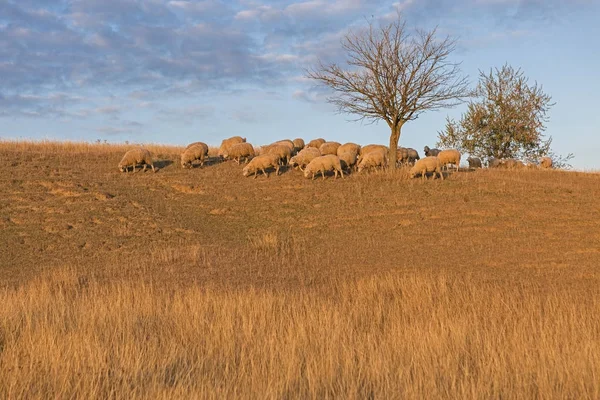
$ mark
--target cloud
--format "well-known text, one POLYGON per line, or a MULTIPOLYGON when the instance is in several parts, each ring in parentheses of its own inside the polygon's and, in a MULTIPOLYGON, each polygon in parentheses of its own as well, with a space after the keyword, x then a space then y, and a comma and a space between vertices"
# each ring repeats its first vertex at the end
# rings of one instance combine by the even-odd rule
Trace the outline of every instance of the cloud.
POLYGON ((392 3, 381 0, 236 0, 0 0, 0 116, 20 115, 33 117, 62 116, 82 117, 92 115, 117 116, 135 108, 142 103, 158 109, 170 110, 164 104, 167 99, 191 98, 212 93, 232 93, 250 88, 270 92, 283 85, 299 84, 291 80, 318 59, 339 62, 345 58, 339 42, 350 27, 364 26, 366 20, 387 21, 401 11, 412 25, 436 25, 467 38, 480 27, 472 25, 495 21, 497 25, 485 32, 490 41, 515 32, 534 30, 530 21, 544 21, 592 4, 591 0, 575 0, 568 5, 558 0, 405 0, 392 3), (110 95, 119 96, 118 110, 107 112, 106 104, 90 98, 110 95), (61 92, 62 99, 53 96, 61 92))

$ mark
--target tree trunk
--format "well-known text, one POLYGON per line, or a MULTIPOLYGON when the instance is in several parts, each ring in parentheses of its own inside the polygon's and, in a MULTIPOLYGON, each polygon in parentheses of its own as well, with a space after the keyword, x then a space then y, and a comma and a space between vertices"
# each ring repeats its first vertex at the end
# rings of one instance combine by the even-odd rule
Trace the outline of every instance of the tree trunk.
POLYGON ((395 169, 397 165, 397 149, 399 140, 401 133, 402 123, 399 123, 391 128, 391 133, 389 145, 389 151, 388 160, 390 168, 395 169))

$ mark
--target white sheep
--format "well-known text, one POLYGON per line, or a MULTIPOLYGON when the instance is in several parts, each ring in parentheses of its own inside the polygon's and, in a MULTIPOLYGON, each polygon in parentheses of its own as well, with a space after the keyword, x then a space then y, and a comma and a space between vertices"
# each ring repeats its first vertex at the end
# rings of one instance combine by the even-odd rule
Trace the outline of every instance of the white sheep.
POLYGON ((280 161, 282 165, 287 165, 292 155, 292 151, 289 146, 281 144, 272 144, 263 149, 262 154, 273 154, 278 156, 280 161))
POLYGON ((127 151, 121 160, 118 165, 119 171, 128 173, 128 168, 131 164, 134 174, 136 171, 136 165, 143 164, 143 171, 145 171, 148 165, 152 168, 153 172, 156 172, 155 168, 152 161, 152 156, 150 152, 146 149, 141 147, 127 151))
POLYGON ((328 171, 333 170, 335 174, 336 179, 338 174, 338 171, 342 178, 344 178, 343 172, 341 166, 340 159, 335 155, 325 155, 314 158, 307 166, 304 172, 305 179, 312 175, 312 179, 314 179, 316 174, 321 173, 324 181, 325 179, 325 172, 328 171))
POLYGON ((359 155, 356 162, 360 163, 360 162, 365 155, 371 152, 376 151, 382 151, 382 150, 387 153, 388 151, 388 147, 384 145, 374 144, 368 144, 370 145, 362 146, 359 151, 359 155))
POLYGON ((338 155, 343 153, 349 151, 356 153, 358 156, 359 152, 360 154, 361 146, 355 143, 348 142, 338 147, 337 152, 338 155))
POLYGON ((540 167, 547 169, 552 168, 553 166, 553 162, 552 158, 548 157, 542 157, 540 160, 540 167))
POLYGON ((302 149, 299 153, 290 159, 289 163, 292 167, 299 166, 300 170, 304 171, 304 167, 310 163, 314 158, 321 156, 319 149, 312 147, 307 147, 302 149))
POLYGON ((453 149, 449 149, 447 150, 443 150, 439 152, 437 156, 439 160, 442 165, 442 167, 446 167, 448 170, 447 164, 451 164, 455 165, 457 172, 459 168, 461 157, 460 151, 453 149))
POLYGON ((203 143, 198 143, 198 144, 190 146, 184 150, 184 151, 181 155, 181 164, 182 168, 186 168, 189 163, 189 167, 192 168, 192 165, 195 160, 200 160, 200 166, 203 166, 206 157, 208 153, 208 147, 203 143))
POLYGON ((336 142, 324 142, 319 148, 320 151, 322 155, 337 155, 337 150, 341 145, 340 143, 336 142))
POLYGON ((233 137, 226 139, 223 140, 219 149, 218 154, 219 157, 224 159, 225 157, 222 155, 227 152, 228 152, 229 148, 234 145, 240 143, 246 142, 246 138, 245 138, 238 136, 233 136, 233 137))
POLYGON ((510 158, 512 159, 506 159, 500 160, 499 168, 510 169, 520 169, 525 168, 525 164, 522 161, 514 159, 510 158))
POLYGON ((362 155, 358 163, 358 171, 359 173, 366 169, 379 167, 383 168, 387 165, 388 161, 388 155, 387 148, 380 148, 376 149, 370 150, 362 155))
POLYGON ((432 156, 428 156, 417 161, 414 166, 410 169, 409 173, 411 178, 414 178, 416 175, 421 174, 423 179, 427 179, 427 173, 432 172, 434 177, 435 177, 436 172, 443 181, 444 178, 442 172, 442 165, 438 157, 432 156))
POLYGON ((307 147, 313 147, 319 149, 322 144, 326 142, 326 140, 322 138, 318 138, 310 141, 306 146, 307 147))
POLYGON ((254 147, 250 143, 244 142, 243 143, 239 143, 232 145, 229 149, 224 152, 223 156, 228 159, 230 158, 235 160, 237 164, 240 164, 241 159, 244 158, 246 162, 255 156, 254 147))
POLYGON ((295 146, 292 140, 286 139, 284 140, 277 141, 268 146, 271 146, 282 145, 289 148, 292 154, 295 154, 295 146))
POLYGON ((256 178, 258 171, 262 171, 265 176, 269 178, 269 174, 265 171, 271 167, 275 169, 276 175, 279 175, 280 166, 279 163, 279 158, 277 155, 269 154, 261 155, 255 157, 250 161, 248 165, 243 168, 243 176, 246 177, 250 175, 250 174, 254 174, 254 179, 256 178))
POLYGON ((190 147, 199 145, 204 147, 205 149, 206 147, 206 151, 208 154, 208 145, 206 143, 202 142, 195 142, 188 144, 186 147, 186 149, 190 148, 190 147))

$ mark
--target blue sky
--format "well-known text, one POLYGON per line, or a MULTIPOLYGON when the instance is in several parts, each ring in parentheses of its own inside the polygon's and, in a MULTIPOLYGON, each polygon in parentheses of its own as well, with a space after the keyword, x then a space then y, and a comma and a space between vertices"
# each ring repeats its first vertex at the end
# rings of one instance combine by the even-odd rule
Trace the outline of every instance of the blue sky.
MULTIPOLYGON (((437 25, 440 33, 458 37, 458 47, 452 59, 462 62, 462 69, 475 86, 479 71, 508 64, 522 68, 531 81, 540 83, 557 104, 550 110, 546 133, 554 137, 553 148, 558 154, 575 153, 573 164, 576 169, 600 169, 600 113, 597 100, 600 89, 600 2, 592 0, 405 0, 398 2, 355 0, 256 0, 221 1, 217 0, 0 0, 0 139, 44 139, 184 144, 199 140, 216 145, 225 137, 240 134, 256 145, 284 138, 303 137, 364 143, 388 143, 389 129, 385 123, 366 125, 350 121, 352 116, 336 114, 318 89, 303 77, 303 68, 314 65, 315 60, 344 61, 339 39, 349 30, 364 26, 366 19, 385 22, 401 10, 409 27, 431 28, 437 25)), ((400 144, 422 150, 423 146, 436 144, 437 132, 443 128, 446 116, 459 117, 465 107, 428 113, 404 126, 400 144)))

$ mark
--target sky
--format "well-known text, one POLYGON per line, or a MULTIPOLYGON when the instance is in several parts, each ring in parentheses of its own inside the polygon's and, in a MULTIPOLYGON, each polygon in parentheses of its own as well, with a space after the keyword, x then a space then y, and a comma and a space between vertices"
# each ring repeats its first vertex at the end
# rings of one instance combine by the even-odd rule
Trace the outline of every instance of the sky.
MULTIPOLYGON (((215 146, 224 138, 239 134, 257 146, 281 139, 300 137, 307 139, 320 137, 341 142, 389 143, 389 127, 383 122, 376 124, 353 122, 353 115, 340 114, 327 102, 324 91, 305 77, 304 71, 319 61, 344 63, 345 57, 340 41, 349 30, 362 29, 367 23, 386 24, 400 12, 409 28, 438 29, 439 35, 450 35, 458 40, 452 60, 461 63, 461 70, 475 87, 479 73, 507 64, 522 70, 532 83, 537 81, 556 104, 549 110, 546 134, 553 137, 553 150, 559 154, 574 153, 573 168, 584 170, 600 170, 600 112, 597 101, 600 85, 600 0, 404 0, 399 2, 374 0, 231 0, 0 0, 0 139, 94 141, 173 144, 182 145, 199 140, 215 146)), ((424 114, 404 126, 399 144, 422 151, 424 145, 434 146, 448 116, 459 119, 465 105, 424 114)))

